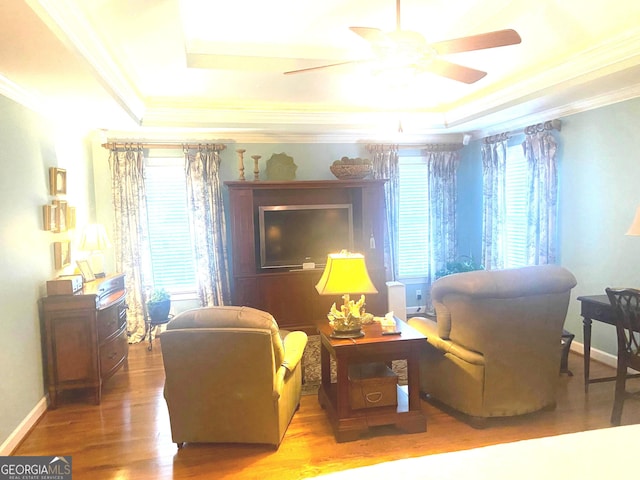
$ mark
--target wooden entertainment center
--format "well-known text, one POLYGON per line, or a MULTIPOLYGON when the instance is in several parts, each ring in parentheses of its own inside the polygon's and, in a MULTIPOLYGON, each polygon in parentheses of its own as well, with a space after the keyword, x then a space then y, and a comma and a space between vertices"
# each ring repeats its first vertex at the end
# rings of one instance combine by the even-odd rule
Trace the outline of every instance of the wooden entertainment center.
POLYGON ((231 219, 232 291, 232 304, 254 307, 271 313, 281 328, 303 330, 309 333, 317 333, 316 323, 325 318, 333 302, 340 304, 341 299, 330 296, 320 296, 314 288, 324 268, 305 269, 297 268, 276 268, 264 269, 260 267, 260 238, 258 224, 259 206, 288 205, 314 205, 351 204, 353 215, 353 237, 354 251, 365 255, 368 272, 379 293, 366 295, 367 311, 377 315, 385 315, 387 306, 386 278, 383 252, 385 215, 384 180, 324 180, 314 181, 227 181, 231 219))

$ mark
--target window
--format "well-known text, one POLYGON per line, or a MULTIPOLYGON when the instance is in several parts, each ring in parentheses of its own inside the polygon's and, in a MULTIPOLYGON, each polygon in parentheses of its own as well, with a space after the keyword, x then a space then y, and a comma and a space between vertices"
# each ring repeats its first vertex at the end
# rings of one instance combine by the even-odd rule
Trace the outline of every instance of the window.
POLYGON ((526 244, 527 220, 527 208, 526 204, 528 191, 527 178, 527 162, 520 144, 507 147, 506 170, 506 237, 505 268, 524 266, 527 264, 526 244))
POLYGON ((425 157, 413 156, 407 156, 399 158, 399 239, 398 278, 420 278, 428 276, 429 252, 428 217, 427 163, 425 157))
POLYGON ((163 287, 172 293, 196 292, 196 273, 191 232, 188 216, 185 173, 181 159, 173 159, 149 158, 145 170, 145 181, 147 201, 149 238, 153 286, 163 287))

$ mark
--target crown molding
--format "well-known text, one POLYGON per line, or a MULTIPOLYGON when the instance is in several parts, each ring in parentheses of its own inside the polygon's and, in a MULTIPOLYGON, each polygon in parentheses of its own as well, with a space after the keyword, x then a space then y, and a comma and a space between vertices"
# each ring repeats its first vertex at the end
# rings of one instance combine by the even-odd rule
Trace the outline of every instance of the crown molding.
POLYGON ((42 99, 38 98, 30 92, 24 89, 0 73, 0 95, 7 97, 33 111, 42 114, 46 114, 45 108, 45 104, 42 99))
POLYGON ((77 7, 77 2, 71 2, 67 0, 25 0, 30 7, 51 30, 59 40, 78 54, 88 65, 108 93, 136 124, 140 124, 145 110, 144 102, 139 96, 110 54, 104 47, 101 41, 77 7))
POLYGON ((140 129, 135 131, 127 130, 104 130, 100 132, 102 138, 101 143, 120 142, 120 143, 166 141, 181 143, 215 142, 229 145, 250 143, 255 144, 332 144, 357 143, 361 144, 380 143, 389 143, 419 147, 426 144, 457 144, 463 141, 463 134, 428 134, 420 135, 400 133, 373 135, 369 132, 356 132, 342 131, 290 132, 270 130, 256 131, 232 131, 221 129, 213 129, 196 133, 188 131, 180 132, 170 129, 163 129, 159 131, 154 129, 140 129))
MULTIPOLYGON (((490 92, 479 92, 483 95, 476 99, 463 99, 446 112, 447 127, 456 127, 491 116, 499 112, 508 113, 510 109, 527 111, 517 115, 512 120, 519 123, 524 118, 556 117, 560 111, 565 115, 581 112, 638 96, 636 82, 627 79, 623 82, 617 82, 616 77, 626 71, 640 71, 640 53, 637 40, 640 36, 640 28, 635 28, 631 32, 627 31, 605 43, 574 56, 571 60, 550 66, 537 75, 522 79, 515 79, 507 85, 490 92), (598 93, 592 94, 585 91, 579 99, 572 93, 576 88, 586 85, 597 86, 598 93)), ((478 129, 482 131, 495 130, 492 126, 487 126, 485 121, 485 126, 478 129)))

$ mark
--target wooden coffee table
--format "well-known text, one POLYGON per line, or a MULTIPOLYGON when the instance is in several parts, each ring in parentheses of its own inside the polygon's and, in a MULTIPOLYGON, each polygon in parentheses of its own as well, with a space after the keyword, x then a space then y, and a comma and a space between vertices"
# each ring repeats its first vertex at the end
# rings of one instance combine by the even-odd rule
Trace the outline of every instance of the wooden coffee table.
POLYGON ((322 380, 318 395, 319 403, 326 411, 331 422, 336 440, 342 442, 355 440, 372 426, 387 425, 392 424, 407 433, 426 432, 426 415, 422 412, 419 390, 419 352, 426 340, 425 336, 401 320, 396 318, 397 330, 401 331, 401 335, 385 336, 379 323, 363 326, 364 337, 353 339, 336 339, 330 337, 332 330, 327 321, 318 325, 321 341, 321 374, 322 380), (381 362, 389 363, 393 360, 407 360, 408 386, 397 386, 398 398, 398 406, 366 408, 354 410, 350 408, 348 369, 350 364, 358 363, 381 362), (330 356, 335 358, 337 370, 337 383, 331 383, 330 356))

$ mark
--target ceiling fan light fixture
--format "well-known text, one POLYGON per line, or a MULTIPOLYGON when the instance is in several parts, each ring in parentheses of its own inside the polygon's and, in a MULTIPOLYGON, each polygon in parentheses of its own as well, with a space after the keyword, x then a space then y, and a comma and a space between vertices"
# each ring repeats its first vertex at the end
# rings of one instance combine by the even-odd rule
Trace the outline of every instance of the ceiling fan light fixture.
MULTIPOLYGON (((429 72, 452 80, 469 84, 477 82, 485 76, 486 72, 447 61, 442 55, 472 51, 517 44, 522 41, 516 30, 508 29, 468 36, 429 44, 421 34, 414 31, 402 30, 400 23, 400 0, 396 0, 396 30, 391 32, 384 32, 378 28, 366 27, 350 27, 351 31, 369 43, 376 60, 382 65, 380 71, 394 68, 413 71, 418 73, 429 72)), ((285 72, 285 74, 299 73, 334 67, 347 64, 370 63, 372 59, 356 60, 331 64, 285 72)))
POLYGON ((383 39, 370 43, 374 54, 380 61, 385 63, 406 64, 417 63, 424 55, 428 48, 426 42, 422 36, 416 32, 404 31, 385 33, 383 39))
POLYGON ((428 45, 424 37, 419 32, 404 30, 396 30, 398 31, 387 32, 386 36, 390 42, 398 46, 398 48, 407 48, 414 49, 418 51, 425 49, 428 45))
MULTIPOLYGON (((379 77, 385 77, 389 79, 397 78, 399 80, 405 80, 414 77, 419 71, 415 64, 384 64, 374 70, 374 74, 379 77)), ((402 83, 400 82, 391 82, 394 83, 402 83)))

